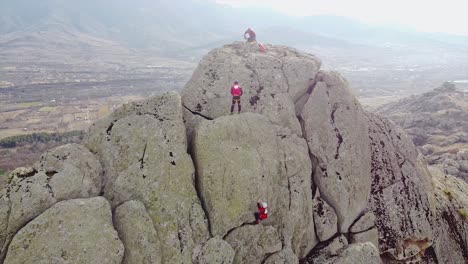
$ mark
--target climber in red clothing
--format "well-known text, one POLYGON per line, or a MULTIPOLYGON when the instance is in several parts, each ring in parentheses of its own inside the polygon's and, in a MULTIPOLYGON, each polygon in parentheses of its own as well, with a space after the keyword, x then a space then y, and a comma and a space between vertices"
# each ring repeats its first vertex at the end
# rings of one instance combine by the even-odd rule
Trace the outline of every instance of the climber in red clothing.
POLYGON ((240 113, 241 109, 241 96, 243 95, 243 91, 241 86, 240 86, 238 81, 236 80, 231 88, 231 95, 233 96, 232 101, 231 110, 231 114, 233 113, 236 102, 238 105, 238 113, 240 113))
POLYGON ((245 40, 246 39, 248 43, 252 43, 256 42, 256 33, 250 28, 249 28, 245 31, 244 36, 245 40))
POLYGON ((259 224, 259 222, 264 220, 268 218, 268 211, 269 211, 267 203, 262 201, 260 198, 257 203, 257 206, 259 210, 259 212, 255 213, 255 217, 256 219, 255 224, 259 224))

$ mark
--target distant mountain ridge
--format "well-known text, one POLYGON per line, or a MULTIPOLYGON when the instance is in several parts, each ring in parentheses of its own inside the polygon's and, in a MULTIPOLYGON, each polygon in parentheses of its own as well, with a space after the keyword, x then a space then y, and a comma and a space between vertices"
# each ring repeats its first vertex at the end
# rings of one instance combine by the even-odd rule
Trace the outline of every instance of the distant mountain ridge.
MULTIPOLYGON (((303 18, 293 18, 268 9, 252 8, 233 8, 207 1, 187 0, 160 0, 156 1, 140 0, 129 2, 121 0, 112 1, 108 0, 59 1, 55 0, 34 1, 28 0, 0 2, 0 36, 8 33, 28 31, 32 28, 41 28, 47 30, 51 24, 59 24, 70 29, 99 38, 108 39, 133 48, 148 48, 165 52, 183 50, 205 45, 223 40, 231 40, 236 37, 240 38, 244 29, 249 26, 265 31, 280 27, 288 31, 302 32, 354 43, 361 45, 381 46, 387 43, 421 45, 426 43, 449 45, 453 48, 468 44, 468 37, 462 37, 414 32, 404 32, 390 28, 370 26, 348 18, 333 16, 314 16, 303 18)), ((291 37, 293 41, 302 34, 296 34, 291 37)), ((276 40, 281 37, 282 32, 277 32, 276 40)), ((266 41, 275 38, 265 38, 266 41)))

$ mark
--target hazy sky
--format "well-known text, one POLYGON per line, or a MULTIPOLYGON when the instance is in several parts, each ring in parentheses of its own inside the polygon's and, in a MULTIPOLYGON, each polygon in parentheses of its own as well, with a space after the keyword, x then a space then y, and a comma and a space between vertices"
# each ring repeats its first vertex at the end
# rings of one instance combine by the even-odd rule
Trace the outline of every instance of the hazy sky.
POLYGON ((262 6, 267 6, 273 9, 290 15, 299 16, 303 16, 321 14, 330 14, 351 17, 366 22, 384 24, 408 25, 418 30, 433 32, 442 32, 468 35, 468 0, 214 0, 234 6, 247 6, 251 5, 262 6))

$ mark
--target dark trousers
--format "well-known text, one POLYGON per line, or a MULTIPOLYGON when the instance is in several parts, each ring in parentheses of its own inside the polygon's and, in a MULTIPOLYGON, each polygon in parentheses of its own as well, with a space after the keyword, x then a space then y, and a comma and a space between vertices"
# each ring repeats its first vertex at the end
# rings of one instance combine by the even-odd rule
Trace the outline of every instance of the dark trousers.
POLYGON ((242 111, 241 110, 241 100, 240 96, 233 96, 231 108, 231 114, 234 110, 234 108, 237 101, 238 107, 238 112, 242 111))
POLYGON ((250 36, 247 40, 247 42, 255 42, 256 40, 256 36, 250 36))

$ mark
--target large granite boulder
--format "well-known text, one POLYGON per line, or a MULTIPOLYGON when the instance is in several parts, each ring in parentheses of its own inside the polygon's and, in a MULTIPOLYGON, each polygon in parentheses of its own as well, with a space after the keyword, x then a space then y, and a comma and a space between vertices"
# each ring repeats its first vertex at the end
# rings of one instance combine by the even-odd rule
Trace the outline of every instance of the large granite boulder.
POLYGON ((317 236, 320 241, 325 241, 333 237, 337 233, 338 223, 338 219, 333 208, 326 203, 320 196, 320 192, 318 190, 313 201, 314 217, 316 232, 317 236))
POLYGON ((307 92, 309 81, 315 77, 322 62, 314 56, 286 47, 268 45, 268 53, 260 53, 249 44, 237 42, 212 51, 203 58, 189 81, 182 92, 183 104, 191 111, 212 119, 229 114, 231 102, 230 88, 235 80, 238 80, 244 91, 242 102, 243 112, 252 112, 264 114, 276 124, 288 127, 298 135, 302 133, 299 123, 295 116, 294 103, 307 92))
POLYGON ((370 170, 370 153, 367 121, 361 106, 349 90, 347 82, 338 74, 334 72, 320 74, 323 81, 318 82, 314 90, 303 109, 301 116, 305 135, 310 151, 318 160, 322 173, 315 174, 314 181, 320 191, 321 196, 335 211, 338 217, 339 232, 345 233, 358 216, 365 210, 370 192, 371 179, 370 170))
POLYGON ((436 206, 436 223, 434 226, 434 247, 437 259, 441 263, 465 263, 468 259, 468 183, 461 179, 446 175, 438 168, 431 168, 431 173, 433 177, 433 183, 435 188, 436 206))
POLYGON ((254 225, 246 225, 234 230, 226 236, 225 240, 228 242, 235 251, 234 264, 241 264, 245 263, 254 264, 261 264, 266 257, 270 254, 281 251, 282 247, 280 236, 276 229, 270 226, 254 225))
POLYGON ((162 256, 161 244, 159 240, 158 235, 155 230, 151 219, 145 208, 144 204, 138 201, 129 201, 116 208, 114 216, 114 225, 125 248, 125 252, 122 264, 127 264, 140 263, 144 264, 148 263, 157 264, 161 263, 161 254, 162 256))
POLYGON ((126 105, 112 114, 108 119, 99 122, 91 128, 88 143, 89 148, 97 154, 103 165, 105 180, 104 196, 108 198, 112 206, 116 207, 127 201, 137 200, 143 203, 152 221, 162 248, 162 263, 190 263, 192 259, 192 251, 195 245, 205 242, 209 236, 206 218, 197 195, 194 183, 195 173, 194 167, 190 156, 187 152, 186 130, 183 121, 183 113, 180 95, 176 93, 169 93, 151 99, 126 105))
POLYGON ((200 253, 198 254, 194 260, 194 264, 209 264, 213 263, 226 264, 231 264, 234 260, 235 252, 233 249, 226 241, 219 237, 214 237, 210 239, 204 244, 202 249, 200 253))
POLYGON ((275 127, 262 115, 247 113, 239 115, 218 118, 212 121, 202 121, 196 130, 192 149, 197 171, 197 185, 209 219, 212 234, 222 236, 234 229, 254 221, 254 214, 257 210, 256 204, 258 199, 262 199, 268 202, 270 209, 269 218, 263 223, 274 226, 280 230, 286 244, 290 245, 298 256, 305 256, 315 244, 315 237, 312 208, 311 173, 311 163, 309 158, 305 141, 293 134, 288 128, 275 127))
POLYGON ((379 241, 380 253, 386 255, 390 259, 404 261, 424 253, 425 249, 431 245, 433 237, 432 226, 434 222, 433 208, 432 206, 434 198, 430 175, 424 162, 408 136, 398 127, 385 118, 372 114, 368 114, 369 122, 369 132, 372 154, 372 188, 370 202, 370 206, 376 217, 376 225, 379 232, 379 241))
POLYGON ((11 243, 4 264, 25 263, 72 263, 121 263, 124 253, 124 247, 113 227, 111 209, 109 203, 102 197, 85 199, 78 199, 59 202, 29 223, 17 233, 11 243))
POLYGON ((9 182, 0 194, 0 218, 3 214, 3 224, 0 224, 0 262, 5 256, 8 245, 14 235, 27 223, 59 201, 77 198, 86 198, 99 195, 101 188, 101 179, 102 171, 101 166, 92 153, 84 147, 76 144, 68 144, 51 150, 43 154, 39 162, 35 163, 34 168, 20 168, 12 172, 9 176, 9 182))

